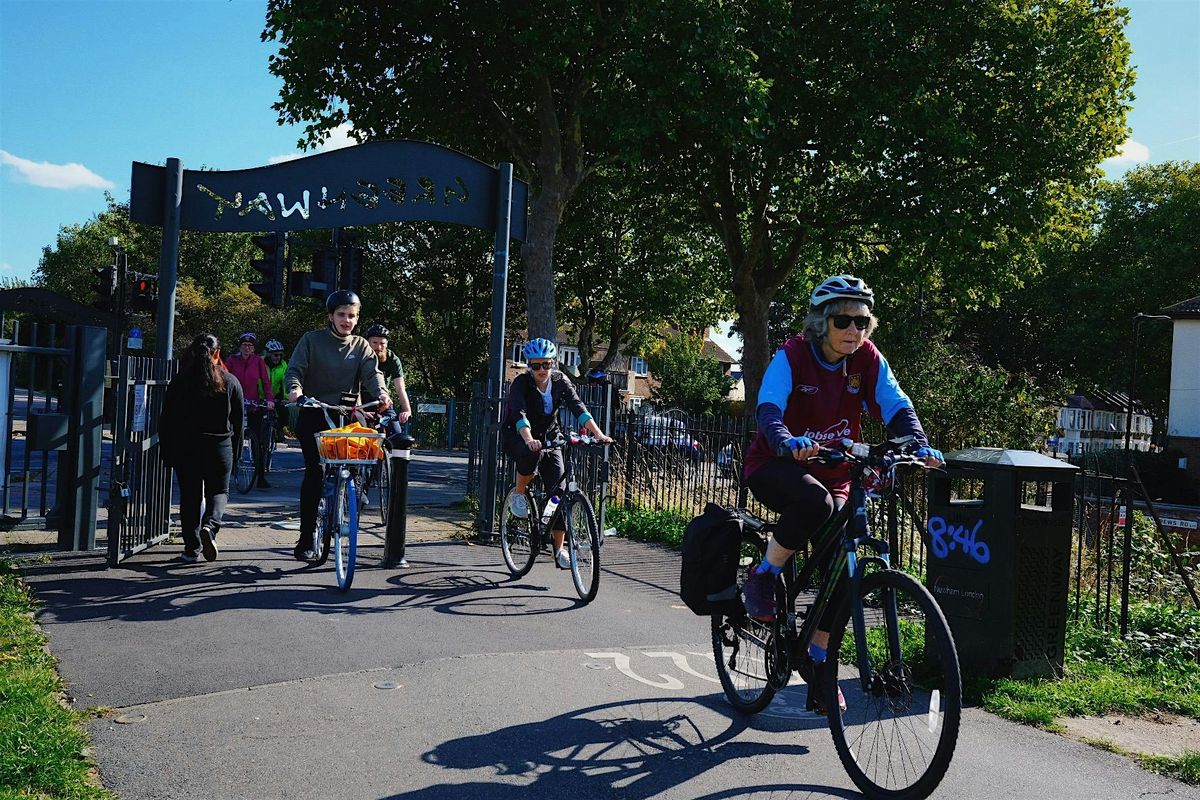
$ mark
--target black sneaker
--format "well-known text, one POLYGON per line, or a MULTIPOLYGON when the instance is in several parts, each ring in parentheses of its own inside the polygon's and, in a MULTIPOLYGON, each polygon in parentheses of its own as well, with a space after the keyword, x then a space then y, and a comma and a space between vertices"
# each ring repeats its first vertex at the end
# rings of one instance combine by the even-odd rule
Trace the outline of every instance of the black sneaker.
POLYGON ((201 541, 201 547, 205 560, 210 562, 215 560, 218 554, 218 550, 215 539, 215 525, 210 520, 202 525, 199 534, 201 541))
POLYGON ((186 563, 196 563, 199 559, 199 555, 194 551, 185 550, 178 558, 179 561, 186 563))
POLYGON ((294 558, 297 560, 306 562, 315 560, 316 555, 312 548, 312 545, 307 545, 297 544, 293 551, 294 558))
MULTIPOLYGON (((808 687, 807 692, 806 709, 822 716, 828 716, 828 710, 825 704, 826 689, 829 676, 828 662, 815 662, 806 654, 798 666, 797 670, 808 687)), ((837 690, 838 704, 842 712, 847 711, 847 705, 843 694, 839 685, 837 690)))

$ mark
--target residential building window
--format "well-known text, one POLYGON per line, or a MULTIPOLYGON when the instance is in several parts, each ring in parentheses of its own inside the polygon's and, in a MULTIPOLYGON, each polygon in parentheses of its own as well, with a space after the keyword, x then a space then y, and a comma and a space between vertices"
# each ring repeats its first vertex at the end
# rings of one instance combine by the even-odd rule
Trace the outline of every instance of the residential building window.
POLYGON ((636 395, 631 395, 627 398, 628 402, 628 408, 631 410, 636 410, 640 408, 644 398, 636 395))
POLYGON ((645 360, 639 356, 635 356, 630 358, 630 370, 633 374, 640 375, 646 375, 649 371, 645 360))
POLYGON ((518 363, 524 363, 524 357, 522 351, 523 345, 519 343, 513 345, 512 349, 511 360, 518 363))
POLYGON ((577 367, 580 363, 580 356, 578 348, 574 347, 561 347, 559 354, 559 360, 564 366, 571 367, 577 367))

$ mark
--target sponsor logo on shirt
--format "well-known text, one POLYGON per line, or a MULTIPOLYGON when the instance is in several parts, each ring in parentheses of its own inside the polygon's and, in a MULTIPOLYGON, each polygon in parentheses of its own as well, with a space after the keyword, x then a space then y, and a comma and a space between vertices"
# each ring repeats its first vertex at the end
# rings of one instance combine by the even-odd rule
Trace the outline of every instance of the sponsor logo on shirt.
POLYGON ((803 394, 810 395, 815 395, 818 391, 818 387, 814 385, 806 385, 802 384, 797 387, 797 391, 803 394))
POLYGON ((862 379, 860 374, 854 374, 847 377, 847 391, 852 394, 856 394, 860 392, 862 379))
POLYGON ((838 422, 819 432, 810 430, 806 430, 803 435, 808 437, 819 443, 823 443, 851 437, 851 430, 847 419, 844 418, 838 422))

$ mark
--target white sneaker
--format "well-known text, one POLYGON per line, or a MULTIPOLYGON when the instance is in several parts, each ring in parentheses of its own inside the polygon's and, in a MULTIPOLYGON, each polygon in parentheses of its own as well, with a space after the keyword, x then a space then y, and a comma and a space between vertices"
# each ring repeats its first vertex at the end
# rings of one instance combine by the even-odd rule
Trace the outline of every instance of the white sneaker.
POLYGON ((527 498, 524 494, 514 492, 509 495, 508 504, 510 512, 514 517, 523 519, 528 517, 529 513, 529 506, 527 498))
POLYGON ((402 558, 398 563, 397 567, 405 568, 409 566, 407 559, 402 558))
POLYGON ((558 567, 564 569, 570 569, 571 565, 569 555, 564 547, 556 552, 555 559, 558 567))

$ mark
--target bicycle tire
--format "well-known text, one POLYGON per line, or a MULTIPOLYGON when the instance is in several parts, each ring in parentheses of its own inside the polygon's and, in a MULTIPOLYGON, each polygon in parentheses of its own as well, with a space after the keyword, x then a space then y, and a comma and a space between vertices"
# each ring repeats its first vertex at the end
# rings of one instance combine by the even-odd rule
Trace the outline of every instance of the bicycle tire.
POLYGON ((333 535, 335 575, 338 588, 344 592, 350 589, 354 576, 357 550, 358 510, 356 480, 352 478, 341 481, 335 498, 333 518, 333 535))
POLYGON ((527 498, 529 509, 526 518, 520 518, 513 515, 509 506, 508 498, 514 490, 511 486, 502 504, 500 535, 500 542, 502 554, 505 564, 514 578, 521 577, 529 572, 536 558, 540 545, 540 536, 536 522, 537 510, 531 494, 527 492, 527 498))
POLYGON ((597 594, 600 576, 600 534, 594 511, 588 498, 579 491, 566 496, 568 507, 565 514, 571 574, 574 585, 583 604, 590 603, 597 594))
POLYGON ((388 519, 388 515, 392 507, 392 466, 389 459, 384 458, 378 462, 379 478, 376 482, 379 487, 379 519, 386 527, 388 519))
MULTIPOLYGON (((323 480, 322 486, 323 490, 318 506, 317 527, 313 540, 313 549, 316 556, 314 566, 323 566, 329 557, 332 541, 334 521, 335 502, 342 479, 339 474, 335 473, 333 490, 328 492, 324 488, 329 480, 328 474, 323 480)), ((338 467, 329 467, 334 471, 338 467)))
POLYGON ((274 425, 274 416, 269 414, 264 417, 262 425, 262 440, 265 444, 263 458, 263 475, 270 473, 273 460, 273 455, 276 448, 274 425))
MULTIPOLYGON (((770 677, 773 671, 773 640, 777 626, 752 619, 741 610, 732 613, 716 614, 711 616, 712 646, 718 677, 727 699, 738 710, 747 714, 759 713, 769 705, 777 691, 770 677)), ((758 536, 744 533, 742 537, 737 582, 740 587, 750 572, 765 556, 765 543, 758 536)))
POLYGON ((830 729, 840 760, 854 783, 867 797, 909 800, 928 797, 941 781, 954 754, 961 718, 961 680, 954 642, 944 616, 929 591, 912 576, 896 570, 882 570, 863 577, 859 594, 863 602, 864 636, 872 678, 865 692, 859 677, 858 647, 852 621, 852 598, 845 599, 835 619, 829 646, 831 680, 827 681, 825 703, 829 711, 830 729), (840 676, 847 709, 840 711, 837 696, 840 676))
POLYGON ((234 468, 234 474, 236 487, 240 493, 248 493, 252 488, 254 476, 254 454, 250 431, 247 430, 243 439, 241 452, 234 468))

